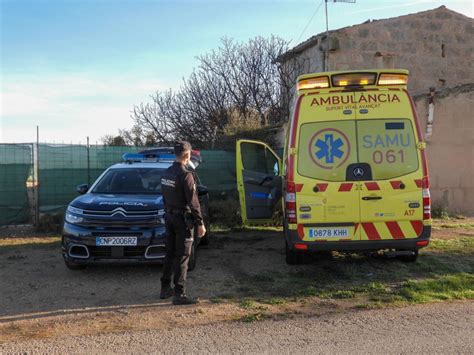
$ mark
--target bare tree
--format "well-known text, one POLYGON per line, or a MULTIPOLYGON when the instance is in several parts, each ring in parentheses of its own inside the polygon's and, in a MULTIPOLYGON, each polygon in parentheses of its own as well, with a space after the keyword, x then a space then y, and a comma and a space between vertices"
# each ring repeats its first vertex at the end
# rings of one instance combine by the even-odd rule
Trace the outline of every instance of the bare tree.
MULTIPOLYGON (((135 106, 131 114, 135 124, 132 130, 144 136, 149 135, 158 143, 168 144, 177 139, 186 139, 196 146, 204 148, 213 146, 214 141, 236 129, 257 128, 284 121, 288 116, 288 104, 282 101, 282 90, 285 86, 283 72, 276 59, 287 50, 287 41, 273 36, 269 39, 257 37, 242 44, 231 39, 223 38, 219 49, 198 57, 199 65, 189 77, 183 81, 181 88, 175 92, 171 91, 160 91, 151 96, 152 102, 135 106), (233 130, 228 127, 234 126, 233 130)), ((132 134, 127 141, 134 139, 132 134)))

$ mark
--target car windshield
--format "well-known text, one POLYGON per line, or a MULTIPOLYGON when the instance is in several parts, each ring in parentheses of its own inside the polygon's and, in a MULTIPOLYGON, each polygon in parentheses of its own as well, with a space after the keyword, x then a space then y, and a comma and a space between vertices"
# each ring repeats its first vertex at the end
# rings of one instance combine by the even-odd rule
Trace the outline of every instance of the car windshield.
POLYGON ((120 168, 116 169, 110 169, 105 173, 95 187, 92 192, 95 193, 120 194, 161 194, 161 186, 160 181, 164 170, 156 168, 120 168))

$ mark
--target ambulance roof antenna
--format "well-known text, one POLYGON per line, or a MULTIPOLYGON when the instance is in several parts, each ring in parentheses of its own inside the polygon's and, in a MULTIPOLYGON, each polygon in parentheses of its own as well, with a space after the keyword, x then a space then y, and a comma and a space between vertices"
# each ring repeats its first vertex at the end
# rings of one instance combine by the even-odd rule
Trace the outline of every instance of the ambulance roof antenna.
POLYGON ((328 1, 331 1, 335 3, 337 2, 352 3, 356 3, 356 0, 329 0, 325 0, 325 6, 326 26, 326 48, 324 54, 323 72, 324 71, 329 71, 329 54, 330 46, 329 35, 328 14, 328 7, 327 5, 328 1))

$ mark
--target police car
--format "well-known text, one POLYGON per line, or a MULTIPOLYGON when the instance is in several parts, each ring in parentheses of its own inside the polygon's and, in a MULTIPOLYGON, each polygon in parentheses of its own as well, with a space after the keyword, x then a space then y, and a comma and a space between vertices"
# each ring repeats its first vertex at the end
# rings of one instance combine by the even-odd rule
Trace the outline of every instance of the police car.
MULTIPOLYGON (((163 263, 166 251, 164 216, 164 208, 160 181, 162 173, 172 164, 175 159, 172 147, 143 150, 139 153, 128 153, 123 155, 123 162, 114 165, 105 170, 92 186, 80 185, 77 189, 81 196, 74 199, 66 209, 62 237, 62 252, 66 266, 71 269, 80 269, 89 264, 102 263, 163 263)), ((202 161, 199 151, 193 150, 188 168, 193 173, 197 186, 197 190, 207 233, 204 237, 195 239, 189 265, 190 271, 196 266, 196 248, 198 244, 207 244, 209 240, 209 198, 208 189, 201 184, 195 170, 202 161)))
POLYGON ((415 108, 407 89, 408 71, 401 69, 379 69, 354 71, 313 73, 298 77, 295 104, 287 133, 283 161, 263 142, 244 140, 237 141, 236 171, 243 223, 257 223, 268 222, 283 195, 284 224, 287 264, 299 264, 307 253, 321 251, 387 250, 405 261, 416 261, 419 249, 428 246, 431 232, 431 206, 428 171, 424 144, 415 108))

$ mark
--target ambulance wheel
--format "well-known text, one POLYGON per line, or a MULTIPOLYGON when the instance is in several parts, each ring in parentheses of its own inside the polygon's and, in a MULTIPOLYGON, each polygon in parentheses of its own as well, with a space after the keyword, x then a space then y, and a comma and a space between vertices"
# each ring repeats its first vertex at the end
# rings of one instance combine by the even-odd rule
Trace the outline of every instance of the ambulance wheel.
POLYGON ((290 249, 288 245, 288 243, 286 243, 286 250, 285 248, 286 254, 286 263, 289 265, 296 265, 304 263, 305 259, 305 255, 301 252, 295 251, 290 249))
POLYGON ((194 270, 196 266, 197 252, 195 243, 193 243, 190 256, 189 258, 188 267, 188 271, 190 271, 194 270))
POLYGON ((416 262, 418 257, 418 250, 413 250, 413 254, 411 255, 404 255, 398 256, 398 259, 403 262, 416 262))

